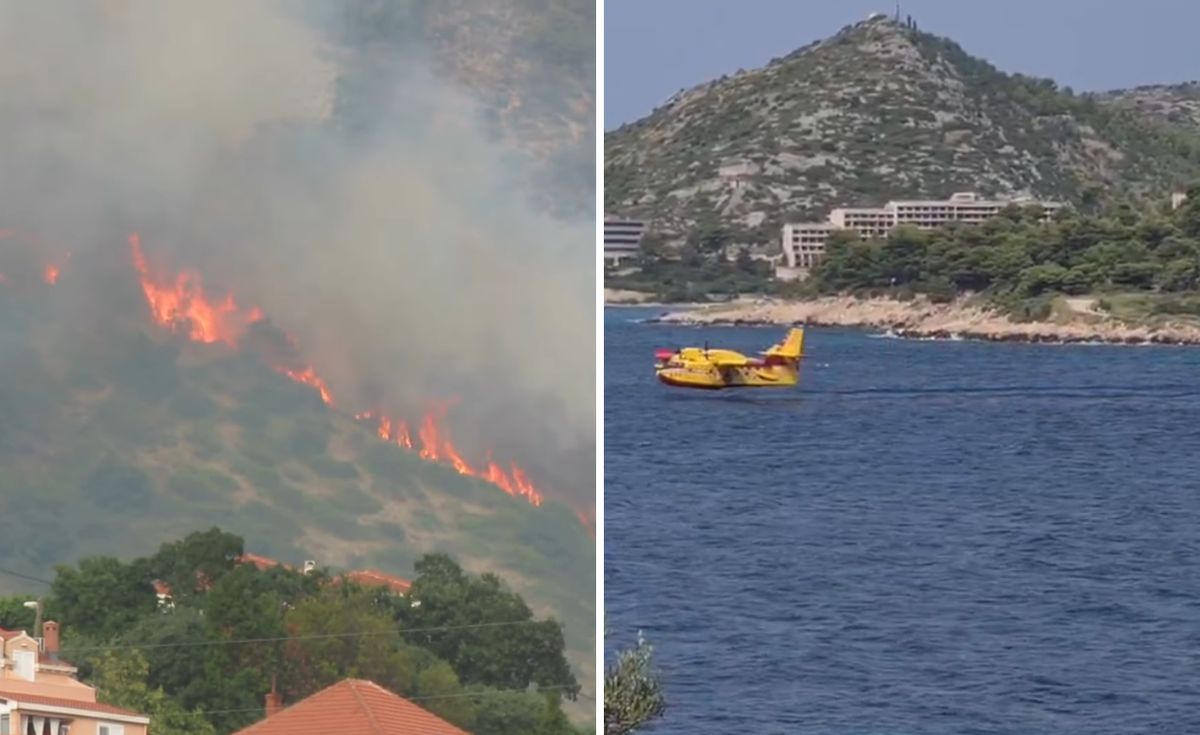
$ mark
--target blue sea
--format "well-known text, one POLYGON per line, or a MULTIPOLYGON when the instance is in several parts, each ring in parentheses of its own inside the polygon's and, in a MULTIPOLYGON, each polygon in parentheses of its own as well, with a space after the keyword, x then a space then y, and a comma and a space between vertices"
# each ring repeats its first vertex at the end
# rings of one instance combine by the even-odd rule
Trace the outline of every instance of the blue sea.
POLYGON ((655 348, 710 344, 755 353, 783 336, 783 329, 670 327, 637 323, 656 310, 608 309, 605 315, 605 607, 609 632, 606 649, 632 644, 640 630, 653 647, 669 708, 652 733, 808 733, 826 735, 1200 733, 1200 348, 1024 345, 898 340, 853 330, 809 330, 800 388, 780 391, 689 392, 658 385, 652 373, 655 348))

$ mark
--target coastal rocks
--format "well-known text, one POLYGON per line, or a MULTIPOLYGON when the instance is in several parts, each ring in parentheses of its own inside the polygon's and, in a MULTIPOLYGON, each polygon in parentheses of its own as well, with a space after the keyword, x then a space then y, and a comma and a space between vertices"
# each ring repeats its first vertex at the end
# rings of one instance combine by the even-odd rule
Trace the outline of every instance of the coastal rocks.
POLYGON ((902 302, 884 299, 855 299, 851 297, 825 297, 806 301, 728 305, 665 314, 648 322, 683 325, 710 325, 760 327, 802 326, 845 327, 876 329, 899 338, 931 340, 961 340, 1050 344, 1179 345, 1200 345, 1200 327, 1187 324, 1165 323, 1150 325, 1133 325, 1087 313, 1074 320, 1037 322, 1015 322, 998 313, 969 304, 965 299, 947 304, 934 304, 923 299, 902 302))

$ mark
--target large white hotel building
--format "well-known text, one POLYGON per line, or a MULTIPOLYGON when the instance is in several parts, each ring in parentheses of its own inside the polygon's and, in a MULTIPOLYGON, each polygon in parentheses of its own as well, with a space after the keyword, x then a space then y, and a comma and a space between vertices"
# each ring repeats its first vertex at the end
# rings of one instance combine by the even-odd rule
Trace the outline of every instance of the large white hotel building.
POLYGON ((1030 199, 1002 200, 985 200, 970 192, 954 193, 948 200, 910 200, 890 201, 880 208, 840 208, 832 210, 826 222, 793 223, 784 225, 782 232, 782 247, 785 263, 788 268, 806 271, 816 265, 824 254, 828 237, 837 230, 852 230, 865 239, 881 238, 898 225, 911 225, 923 229, 932 229, 954 222, 977 225, 1013 204, 1020 206, 1040 205, 1043 221, 1049 220, 1064 204, 1030 199))
POLYGON ((605 215, 604 225, 603 257, 606 265, 617 265, 623 260, 635 258, 639 253, 641 241, 647 229, 646 221, 612 215, 605 215))

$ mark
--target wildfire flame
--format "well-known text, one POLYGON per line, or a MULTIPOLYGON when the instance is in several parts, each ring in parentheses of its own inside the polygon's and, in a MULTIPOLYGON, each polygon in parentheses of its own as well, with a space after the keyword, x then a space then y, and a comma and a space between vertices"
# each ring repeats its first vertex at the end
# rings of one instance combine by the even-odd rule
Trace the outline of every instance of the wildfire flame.
POLYGON ((413 446, 410 432, 405 421, 395 420, 385 415, 378 415, 372 410, 355 415, 356 419, 364 421, 373 421, 377 419, 377 425, 376 432, 380 439, 386 442, 394 443, 403 448, 411 450, 413 446))
MULTIPOLYGON (((139 235, 135 233, 129 237, 132 259, 153 320, 157 324, 201 343, 221 342, 235 347, 247 326, 263 318, 259 308, 239 309, 231 293, 220 301, 213 301, 206 292, 198 273, 182 271, 173 279, 155 279, 142 252, 139 235)), ((356 414, 355 419, 376 422, 375 431, 379 438, 407 450, 416 451, 422 459, 449 465, 460 474, 481 479, 495 485, 513 497, 522 497, 535 506, 542 505, 543 497, 522 468, 511 462, 507 470, 493 460, 489 451, 485 467, 475 468, 466 461, 443 427, 446 405, 428 411, 417 426, 418 449, 407 423, 375 411, 356 414)), ((332 393, 326 381, 309 365, 301 369, 280 365, 271 365, 273 370, 315 390, 325 404, 334 407, 332 393)))
POLYGON ((299 383, 310 386, 316 390, 325 404, 332 406, 334 405, 332 397, 328 387, 323 379, 316 374, 312 367, 306 367, 302 372, 281 367, 275 367, 276 371, 281 373, 299 383))
POLYGON ((498 487, 514 497, 522 497, 535 506, 541 506, 544 496, 529 479, 523 469, 513 462, 507 471, 494 461, 489 451, 485 467, 474 467, 465 460, 441 424, 446 410, 443 405, 426 412, 418 426, 417 439, 419 447, 414 442, 407 423, 376 411, 369 411, 355 415, 357 419, 375 423, 375 434, 383 440, 409 450, 415 450, 422 459, 451 465, 459 474, 484 480, 498 487))
MULTIPOLYGON (((45 264, 42 269, 42 281, 48 285, 56 285, 62 269, 70 258, 69 252, 59 261, 51 261, 45 264)), ((29 246, 43 252, 48 249, 45 243, 38 236, 20 234, 10 229, 0 229, 0 240, 13 238, 18 239, 29 246)), ((0 272, 0 283, 8 283, 8 278, 4 273, 0 272)))
POLYGON ((576 515, 578 519, 587 530, 592 539, 595 539, 595 535, 594 512, 591 513, 580 510, 576 510, 576 515))
POLYGON ((55 285, 59 278, 62 269, 71 258, 71 253, 67 252, 61 263, 52 262, 45 265, 43 271, 43 279, 46 284, 51 285, 55 285))
POLYGON ((152 276, 141 248, 139 235, 135 232, 129 238, 134 266, 138 272, 141 286, 155 322, 160 325, 185 334, 192 340, 204 343, 223 342, 231 346, 236 346, 238 336, 246 325, 262 318, 261 312, 256 308, 243 312, 239 310, 232 294, 219 301, 212 300, 205 291, 199 275, 193 272, 181 272, 172 281, 157 281, 152 276))

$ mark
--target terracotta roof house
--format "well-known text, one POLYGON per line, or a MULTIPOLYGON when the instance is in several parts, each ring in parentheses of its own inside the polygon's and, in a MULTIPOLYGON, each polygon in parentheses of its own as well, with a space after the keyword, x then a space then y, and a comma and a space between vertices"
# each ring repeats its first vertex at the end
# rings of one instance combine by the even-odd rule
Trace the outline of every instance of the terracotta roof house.
MULTIPOLYGON (((353 570, 333 579, 335 584, 343 577, 363 586, 385 588, 395 594, 407 594, 412 584, 409 580, 375 570, 353 570)), ((236 559, 236 564, 250 564, 263 572, 275 567, 281 567, 288 570, 295 570, 293 566, 260 555, 245 553, 236 559)), ((170 586, 161 580, 154 580, 153 584, 160 607, 172 607, 170 586)), ((302 573, 307 574, 316 569, 318 563, 310 560, 303 563, 302 573)))
POLYGON ((411 702, 369 681, 348 678, 281 710, 278 695, 268 694, 266 719, 239 731, 233 735, 329 735, 333 733, 354 733, 358 735, 470 735, 464 731, 411 702))
POLYGON ((343 575, 350 580, 365 587, 385 587, 395 594, 405 594, 410 590, 412 583, 406 579, 374 570, 358 570, 349 572, 343 575))
POLYGON ((0 733, 17 735, 147 735, 149 718, 141 714, 97 702, 95 689, 80 682, 75 677, 77 668, 59 658, 59 625, 52 621, 42 623, 43 636, 40 640, 23 631, 0 630, 0 640, 3 644, 3 655, 0 661, 0 733))

